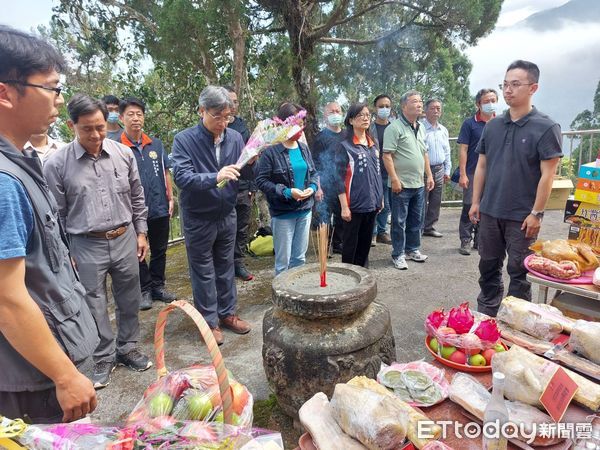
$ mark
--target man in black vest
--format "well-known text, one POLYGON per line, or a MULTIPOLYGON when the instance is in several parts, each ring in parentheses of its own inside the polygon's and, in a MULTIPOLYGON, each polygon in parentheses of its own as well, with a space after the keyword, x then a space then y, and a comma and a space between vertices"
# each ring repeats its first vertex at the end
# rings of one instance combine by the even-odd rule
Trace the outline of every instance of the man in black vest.
POLYGON ((35 152, 21 151, 31 134, 45 133, 58 116, 58 108, 64 103, 59 82, 62 59, 55 49, 42 40, 0 24, 0 192, 0 235, 0 350, 0 414, 10 418, 26 418, 35 423, 50 423, 80 419, 96 408, 96 396, 91 382, 83 373, 90 374, 92 367, 91 355, 98 342, 97 327, 84 300, 84 291, 77 279, 56 214, 56 205, 46 186, 38 156, 35 152))

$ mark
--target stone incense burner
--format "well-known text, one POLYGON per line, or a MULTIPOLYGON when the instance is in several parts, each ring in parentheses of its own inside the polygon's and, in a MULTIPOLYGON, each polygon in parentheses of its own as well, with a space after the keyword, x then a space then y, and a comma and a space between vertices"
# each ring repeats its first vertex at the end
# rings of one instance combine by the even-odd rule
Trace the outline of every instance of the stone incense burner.
POLYGON ((330 398, 336 383, 346 382, 355 376, 362 375, 375 378, 382 362, 389 364, 395 360, 395 343, 392 331, 389 310, 383 305, 376 302, 377 288, 375 278, 368 269, 348 264, 334 263, 327 266, 327 287, 320 287, 320 264, 308 264, 282 273, 272 282, 272 298, 274 306, 266 312, 263 321, 263 363, 267 378, 283 411, 295 418, 301 405, 318 392, 323 392, 330 398))

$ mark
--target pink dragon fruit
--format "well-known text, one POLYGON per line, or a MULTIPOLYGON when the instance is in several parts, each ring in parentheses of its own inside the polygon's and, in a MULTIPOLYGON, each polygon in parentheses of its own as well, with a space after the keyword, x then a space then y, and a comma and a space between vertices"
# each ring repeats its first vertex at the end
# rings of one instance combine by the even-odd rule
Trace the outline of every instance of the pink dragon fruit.
POLYGON ((487 319, 480 322, 474 333, 476 335, 483 341, 491 343, 495 343, 499 340, 501 335, 496 323, 495 319, 487 319))
POLYGON ((425 321, 425 328, 428 335, 433 336, 435 330, 437 330, 444 322, 446 318, 446 314, 443 308, 438 310, 431 312, 427 317, 425 321))
POLYGON ((451 309, 448 314, 448 321, 447 326, 453 328, 457 334, 463 334, 469 332, 474 323, 474 319, 473 315, 470 310, 468 302, 464 302, 457 307, 451 309))

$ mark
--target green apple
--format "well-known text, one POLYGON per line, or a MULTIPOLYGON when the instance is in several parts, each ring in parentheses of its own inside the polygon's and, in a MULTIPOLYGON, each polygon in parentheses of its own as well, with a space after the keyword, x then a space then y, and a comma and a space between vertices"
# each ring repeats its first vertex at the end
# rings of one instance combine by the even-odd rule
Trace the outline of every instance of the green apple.
POLYGON ((456 347, 452 346, 442 346, 441 349, 441 354, 444 359, 449 359, 450 355, 451 355, 457 350, 456 347))
POLYGON ((486 365, 486 361, 484 356, 480 354, 476 354, 469 357, 469 365, 474 366, 484 366, 486 365))
POLYGON ((439 344, 436 338, 434 338, 430 340, 429 345, 429 346, 433 352, 438 353, 439 345, 439 344))
POLYGON ((497 352, 505 352, 506 350, 504 346, 502 344, 498 343, 492 348, 497 352))
POLYGON ((203 394, 197 394, 191 395, 187 397, 187 402, 188 420, 203 420, 210 415, 212 409, 212 405, 209 394, 201 393, 203 394))
POLYGON ((223 423, 224 421, 224 415, 223 411, 220 411, 216 416, 214 419, 215 422, 223 423))
POLYGON ((167 393, 163 392, 158 392, 150 401, 148 407, 149 413, 151 417, 157 417, 166 415, 170 414, 173 408, 173 401, 167 393))

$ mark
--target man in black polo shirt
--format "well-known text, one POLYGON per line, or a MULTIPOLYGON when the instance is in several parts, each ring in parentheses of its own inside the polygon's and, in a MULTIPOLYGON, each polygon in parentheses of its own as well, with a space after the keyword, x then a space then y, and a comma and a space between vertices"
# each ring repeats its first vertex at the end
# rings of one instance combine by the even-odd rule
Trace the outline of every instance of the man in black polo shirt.
POLYGON ((544 209, 552 188, 553 178, 562 155, 560 126, 532 105, 532 96, 538 90, 539 69, 533 62, 518 60, 509 65, 502 86, 504 99, 510 108, 505 114, 489 121, 485 127, 477 150, 479 157, 474 177, 473 200, 469 215, 472 222, 479 223, 480 283, 481 292, 478 297, 478 311, 495 317, 504 294, 501 269, 507 252, 508 256, 507 271, 510 277, 508 295, 531 300, 531 287, 527 279, 523 261, 530 252, 528 248, 538 235, 543 217, 544 209))
POLYGON ((119 103, 120 120, 125 126, 125 130, 120 137, 119 142, 131 148, 135 156, 148 210, 148 240, 151 254, 149 266, 145 260, 141 261, 139 269, 142 298, 140 305, 140 310, 146 310, 152 308, 152 299, 169 303, 177 297, 165 289, 166 254, 169 235, 170 218, 172 214, 174 205, 171 181, 169 171, 170 164, 162 143, 159 139, 150 137, 143 132, 145 117, 145 103, 139 99, 130 96, 119 103))

